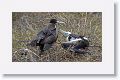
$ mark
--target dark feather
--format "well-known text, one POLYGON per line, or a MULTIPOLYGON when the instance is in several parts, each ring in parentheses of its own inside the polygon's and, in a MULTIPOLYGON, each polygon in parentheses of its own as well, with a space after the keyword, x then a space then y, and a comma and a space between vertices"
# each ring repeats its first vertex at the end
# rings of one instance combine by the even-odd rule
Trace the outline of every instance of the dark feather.
POLYGON ((56 21, 54 20, 50 22, 50 24, 37 34, 37 35, 36 39, 32 40, 30 44, 28 44, 34 47, 35 46, 39 46, 41 51, 46 50, 47 50, 51 47, 54 42, 56 42, 57 38, 57 30, 55 26, 57 26, 55 24, 57 23, 53 21, 56 21))

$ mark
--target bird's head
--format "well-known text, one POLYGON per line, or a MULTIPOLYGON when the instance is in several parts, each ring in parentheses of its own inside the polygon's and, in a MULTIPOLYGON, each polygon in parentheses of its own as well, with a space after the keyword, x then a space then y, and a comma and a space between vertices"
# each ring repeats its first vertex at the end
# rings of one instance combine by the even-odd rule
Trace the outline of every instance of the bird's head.
POLYGON ((61 29, 59 29, 59 32, 63 34, 64 37, 68 37, 71 33, 72 32, 64 31, 61 29))
POLYGON ((64 36, 67 37, 72 33, 70 32, 64 32, 64 36))
POLYGON ((65 22, 59 21, 56 19, 52 19, 51 18, 50 23, 54 24, 59 23, 63 23, 65 22))

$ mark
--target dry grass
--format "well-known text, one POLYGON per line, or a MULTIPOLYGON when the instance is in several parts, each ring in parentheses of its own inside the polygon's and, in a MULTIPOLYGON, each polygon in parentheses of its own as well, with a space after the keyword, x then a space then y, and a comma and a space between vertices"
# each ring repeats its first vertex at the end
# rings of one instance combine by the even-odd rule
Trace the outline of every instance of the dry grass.
POLYGON ((25 45, 29 42, 22 42, 20 41, 28 40, 32 40, 41 29, 46 26, 51 18, 55 18, 61 21, 63 21, 66 23, 64 24, 59 24, 56 26, 60 28, 63 30, 67 31, 88 37, 90 41, 90 45, 95 45, 103 47, 102 46, 102 13, 100 12, 53 12, 55 13, 47 12, 42 13, 38 12, 29 13, 27 12, 13 12, 12 15, 12 33, 13 45, 12 52, 13 50, 12 61, 15 62, 101 62, 102 60, 102 48, 94 47, 89 47, 89 52, 92 54, 85 53, 87 54, 78 54, 72 53, 62 48, 60 43, 65 41, 65 38, 59 32, 59 36, 57 41, 52 48, 47 51, 43 52, 45 53, 41 55, 39 55, 39 51, 35 48, 28 47, 25 45), (27 49, 29 50, 26 50, 27 49))

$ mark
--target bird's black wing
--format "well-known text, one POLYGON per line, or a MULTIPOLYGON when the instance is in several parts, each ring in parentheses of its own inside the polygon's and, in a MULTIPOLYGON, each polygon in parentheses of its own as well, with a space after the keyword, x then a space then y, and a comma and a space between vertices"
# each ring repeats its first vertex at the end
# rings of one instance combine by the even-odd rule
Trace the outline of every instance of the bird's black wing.
POLYGON ((70 34, 70 37, 79 38, 81 38, 85 36, 81 36, 77 34, 70 34))
POLYGON ((37 34, 37 43, 41 42, 40 41, 45 39, 48 34, 49 31, 48 27, 45 27, 44 29, 37 34))
POLYGON ((44 44, 44 48, 42 49, 47 50, 50 48, 51 48, 51 47, 53 44, 57 39, 58 38, 53 35, 51 35, 45 38, 45 39, 41 41, 41 44, 44 44))
POLYGON ((27 45, 33 46, 31 47, 38 46, 39 46, 39 42, 46 37, 45 36, 45 35, 47 31, 46 32, 46 28, 45 28, 37 34, 36 38, 35 38, 27 45))
POLYGON ((51 34, 52 35, 47 36, 42 42, 41 40, 41 44, 51 44, 57 40, 57 36, 55 36, 51 34))
POLYGON ((46 37, 46 34, 42 31, 37 34, 37 39, 36 37, 37 43, 38 43, 46 37))

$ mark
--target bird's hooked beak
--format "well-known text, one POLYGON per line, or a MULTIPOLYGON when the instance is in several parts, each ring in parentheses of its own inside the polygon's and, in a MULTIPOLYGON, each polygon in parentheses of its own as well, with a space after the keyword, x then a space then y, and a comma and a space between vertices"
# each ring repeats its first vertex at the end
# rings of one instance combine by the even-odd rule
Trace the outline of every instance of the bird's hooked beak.
POLYGON ((63 36, 68 37, 71 33, 72 32, 67 32, 60 29, 59 32, 62 33, 63 36))
POLYGON ((57 21, 57 23, 63 23, 63 24, 65 23, 61 21, 57 21))

